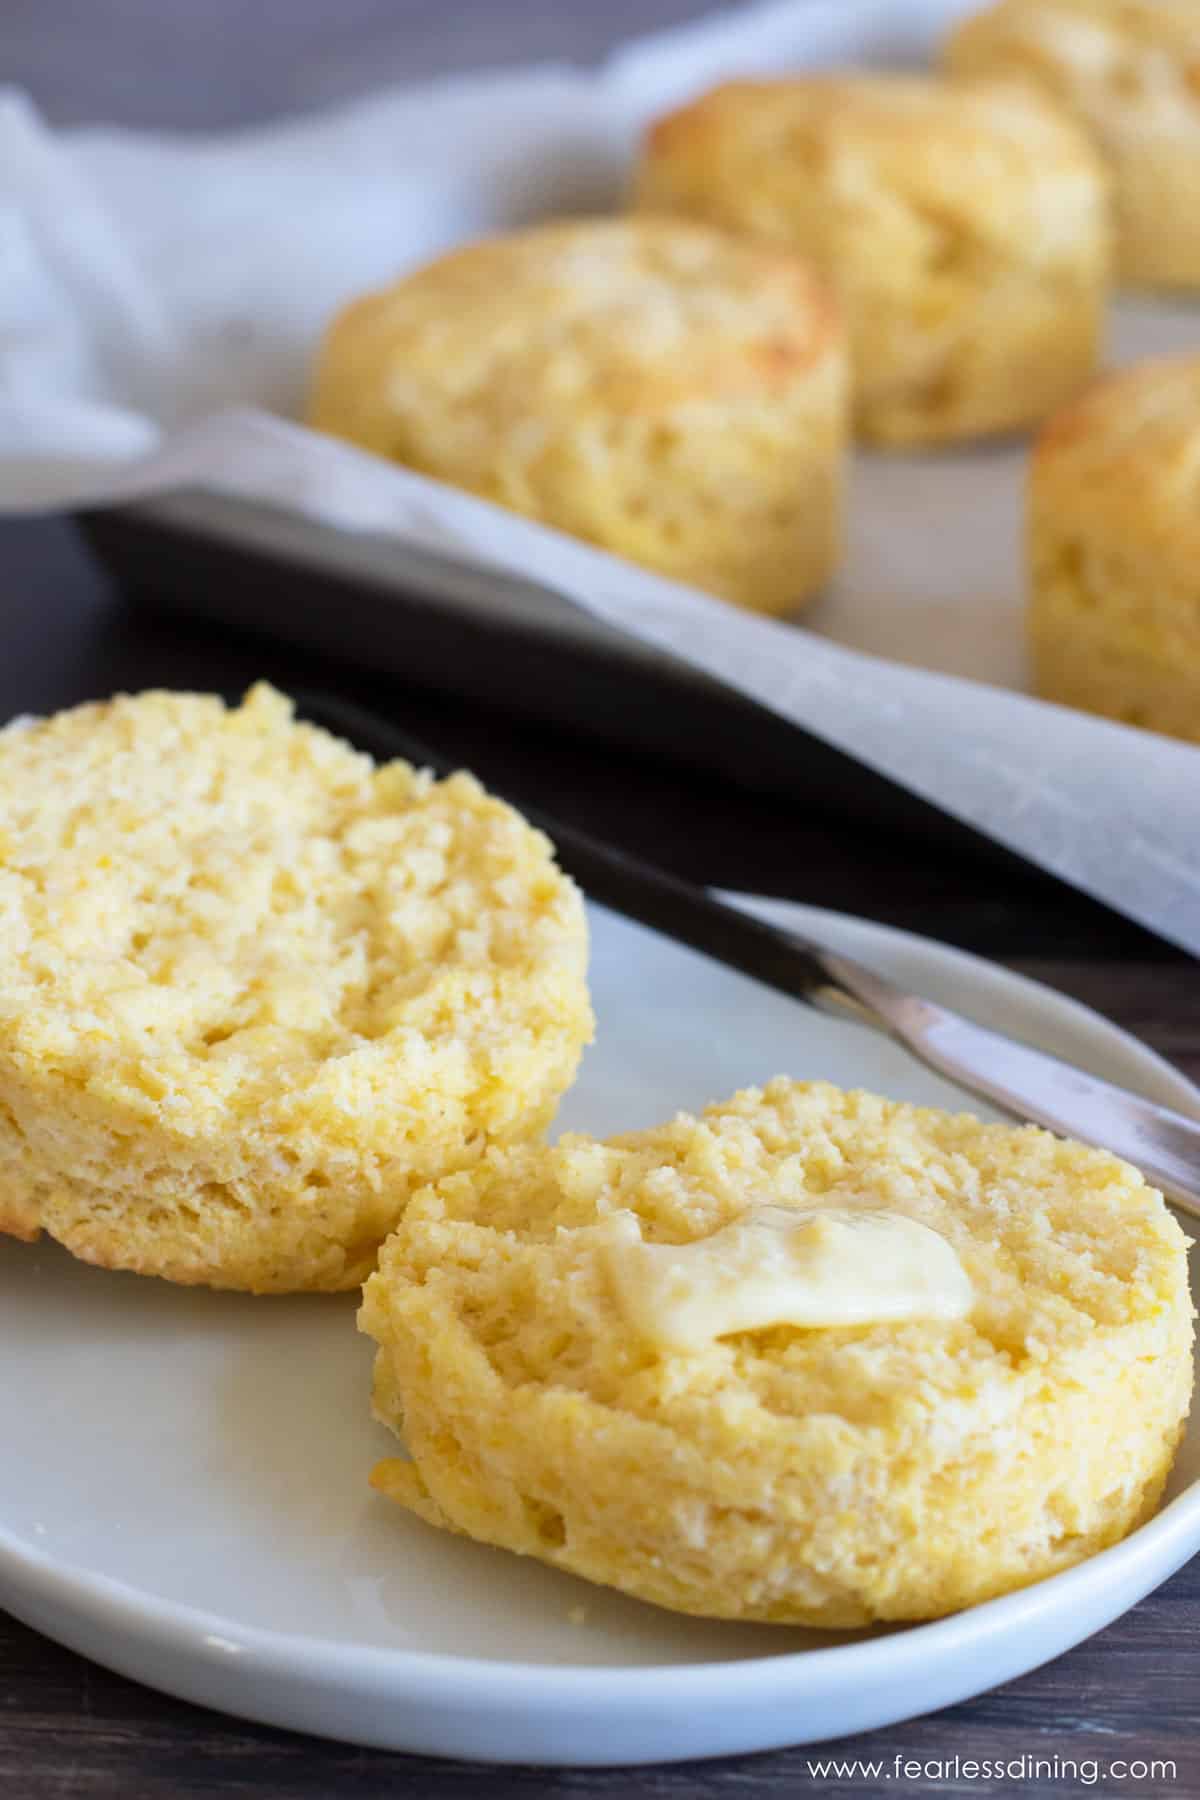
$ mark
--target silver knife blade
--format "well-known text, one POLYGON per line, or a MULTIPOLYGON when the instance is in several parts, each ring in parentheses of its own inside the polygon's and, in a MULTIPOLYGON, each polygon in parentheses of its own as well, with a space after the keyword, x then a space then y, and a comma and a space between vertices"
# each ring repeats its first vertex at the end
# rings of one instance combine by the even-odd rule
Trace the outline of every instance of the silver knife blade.
POLYGON ((1131 1163, 1183 1211, 1200 1219, 1200 1121, 1149 1101, 1030 1045, 987 1028, 950 1009, 912 994, 850 959, 806 943, 805 948, 819 955, 832 984, 818 999, 825 1011, 852 1012, 889 1032, 936 1072, 986 1099, 1014 1117, 1110 1151, 1131 1163))

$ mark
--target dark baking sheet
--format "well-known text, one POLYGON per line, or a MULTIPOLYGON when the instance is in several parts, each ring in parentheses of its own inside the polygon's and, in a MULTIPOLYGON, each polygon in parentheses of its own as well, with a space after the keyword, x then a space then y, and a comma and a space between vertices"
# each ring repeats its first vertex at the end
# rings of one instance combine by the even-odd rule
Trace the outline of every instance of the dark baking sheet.
POLYGON ((407 686, 445 692, 747 785, 798 799, 822 816, 920 840, 923 846, 1009 863, 1020 860, 996 843, 849 756, 722 685, 590 618, 554 593, 501 573, 460 564, 370 534, 341 532, 282 511, 190 489, 128 507, 82 512, 77 521, 98 557, 128 597, 145 607, 216 623, 327 657, 332 685, 339 665, 397 677, 407 686))

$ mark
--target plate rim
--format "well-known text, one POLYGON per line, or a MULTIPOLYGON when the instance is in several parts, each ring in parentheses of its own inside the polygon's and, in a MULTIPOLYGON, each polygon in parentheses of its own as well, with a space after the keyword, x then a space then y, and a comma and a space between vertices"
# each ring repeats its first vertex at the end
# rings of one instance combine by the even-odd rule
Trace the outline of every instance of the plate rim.
POLYGON ((935 1637, 940 1651, 956 1638, 988 1634, 994 1628, 1018 1624, 1022 1612, 1029 1622, 1115 1563, 1158 1562, 1163 1547, 1195 1530, 1200 1549, 1200 1483, 1198 1479, 1128 1536, 1077 1565, 1015 1591, 937 1619, 898 1623, 897 1628, 877 1637, 770 1654, 699 1663, 603 1664, 564 1668, 548 1663, 358 1645, 310 1634, 273 1632, 257 1626, 234 1625, 222 1615, 160 1599, 127 1583, 79 1569, 44 1553, 13 1545, 8 1528, 0 1525, 0 1571, 11 1561, 32 1578, 44 1581, 52 1604, 58 1588, 66 1601, 97 1624, 112 1624, 111 1613, 127 1613, 142 1636, 222 1662, 256 1658, 263 1674, 331 1675, 331 1662, 380 1675, 425 1671, 435 1678, 449 1673, 493 1687, 523 1685, 536 1675, 543 1699, 577 1700, 577 1689, 608 1685, 644 1690, 650 1680, 676 1688, 718 1679, 727 1698, 730 1686, 751 1685, 761 1699, 764 1672, 789 1674, 799 1665, 835 1672, 850 1663, 867 1665, 861 1673, 878 1674, 919 1635, 923 1643, 935 1637))

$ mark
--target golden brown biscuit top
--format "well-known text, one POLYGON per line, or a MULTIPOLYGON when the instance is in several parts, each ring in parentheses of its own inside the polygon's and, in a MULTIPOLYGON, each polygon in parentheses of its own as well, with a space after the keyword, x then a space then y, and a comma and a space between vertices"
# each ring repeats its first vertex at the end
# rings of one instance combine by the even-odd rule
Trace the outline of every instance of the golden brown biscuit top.
POLYGON ((1141 542, 1162 530, 1178 547, 1182 534, 1200 550, 1200 354, 1150 359, 1116 372, 1093 384, 1079 400, 1057 414, 1042 431, 1035 449, 1035 478, 1043 495, 1052 489, 1073 507, 1084 506, 1094 518, 1118 520, 1135 512, 1141 542))
POLYGON ((648 134, 643 193, 653 204, 655 163, 687 166, 689 186, 699 197, 719 166, 726 181, 734 164, 748 222, 753 222, 756 190, 793 189, 811 227, 816 205, 852 212, 857 195, 886 191, 930 209, 932 219, 970 220, 975 235, 1017 244, 1030 260, 1053 254, 1093 216, 1092 194, 1100 177, 1096 155, 1085 135, 1050 103, 1015 82, 949 84, 927 77, 856 73, 726 83, 656 123, 648 134))
POLYGON ((1200 48, 1200 0, 999 0, 999 4, 970 17, 960 29, 966 31, 992 21, 1017 24, 1025 31, 1060 50, 1065 56, 1102 56, 1101 40, 1118 41, 1130 46, 1151 46, 1192 55, 1200 48))
POLYGON ((805 263, 786 250, 748 243, 709 227, 656 219, 558 222, 460 248, 347 308, 332 327, 340 346, 339 381, 347 382, 355 355, 368 370, 386 369, 378 403, 403 402, 405 383, 431 378, 460 398, 465 410, 476 393, 487 392, 490 417, 508 393, 514 418, 536 429, 537 398, 585 419, 592 402, 636 415, 690 398, 714 400, 791 383, 840 334, 832 301, 805 263))
POLYGON ((977 70, 1018 77, 1031 76, 1042 90, 1084 109, 1094 126, 1119 133, 1123 119, 1142 126, 1150 119, 1179 128, 1200 127, 1200 0, 1001 0, 998 5, 967 18, 949 38, 945 57, 952 72, 970 75, 977 70))

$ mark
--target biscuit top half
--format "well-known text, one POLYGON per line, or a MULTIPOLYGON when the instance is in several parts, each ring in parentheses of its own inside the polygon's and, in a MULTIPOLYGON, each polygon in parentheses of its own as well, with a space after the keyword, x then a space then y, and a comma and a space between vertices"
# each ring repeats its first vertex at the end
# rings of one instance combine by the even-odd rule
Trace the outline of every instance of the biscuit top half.
POLYGON ((64 1084, 99 1107, 118 1101, 133 1117, 151 1113, 187 1137, 272 1107, 281 1130, 321 1114, 326 1131, 356 1133, 373 1107, 389 1135, 402 1131, 406 1095, 471 1084, 503 1097, 508 1069, 580 1005, 587 935, 579 893, 554 864, 550 843, 465 774, 440 782, 400 761, 381 767, 320 729, 296 723, 285 697, 260 685, 236 709, 200 694, 152 692, 87 706, 0 732, 0 898, 4 975, 0 988, 0 1056, 30 1082, 64 1084))
POLYGON ((532 1383, 579 1391, 598 1403, 645 1416, 727 1414, 730 1423, 799 1409, 868 1428, 939 1409, 951 1429, 955 1399, 976 1404, 994 1381, 998 1426, 1022 1383, 1062 1376, 1097 1353, 1108 1332, 1125 1339, 1125 1355, 1191 1329, 1183 1234, 1156 1191, 1121 1160, 1032 1128, 1011 1128, 783 1078, 660 1128, 602 1142, 566 1136, 552 1149, 494 1152, 471 1173, 449 1177, 417 1194, 367 1290, 363 1323, 385 1343, 398 1317, 413 1331, 457 1334, 510 1388, 532 1383), (805 1329, 784 1324, 730 1334, 690 1354, 666 1354, 631 1326, 611 1279, 612 1221, 633 1213, 645 1244, 685 1246, 713 1235, 764 1202, 775 1208, 908 1218, 946 1242, 969 1278, 972 1304, 964 1315, 805 1329))

